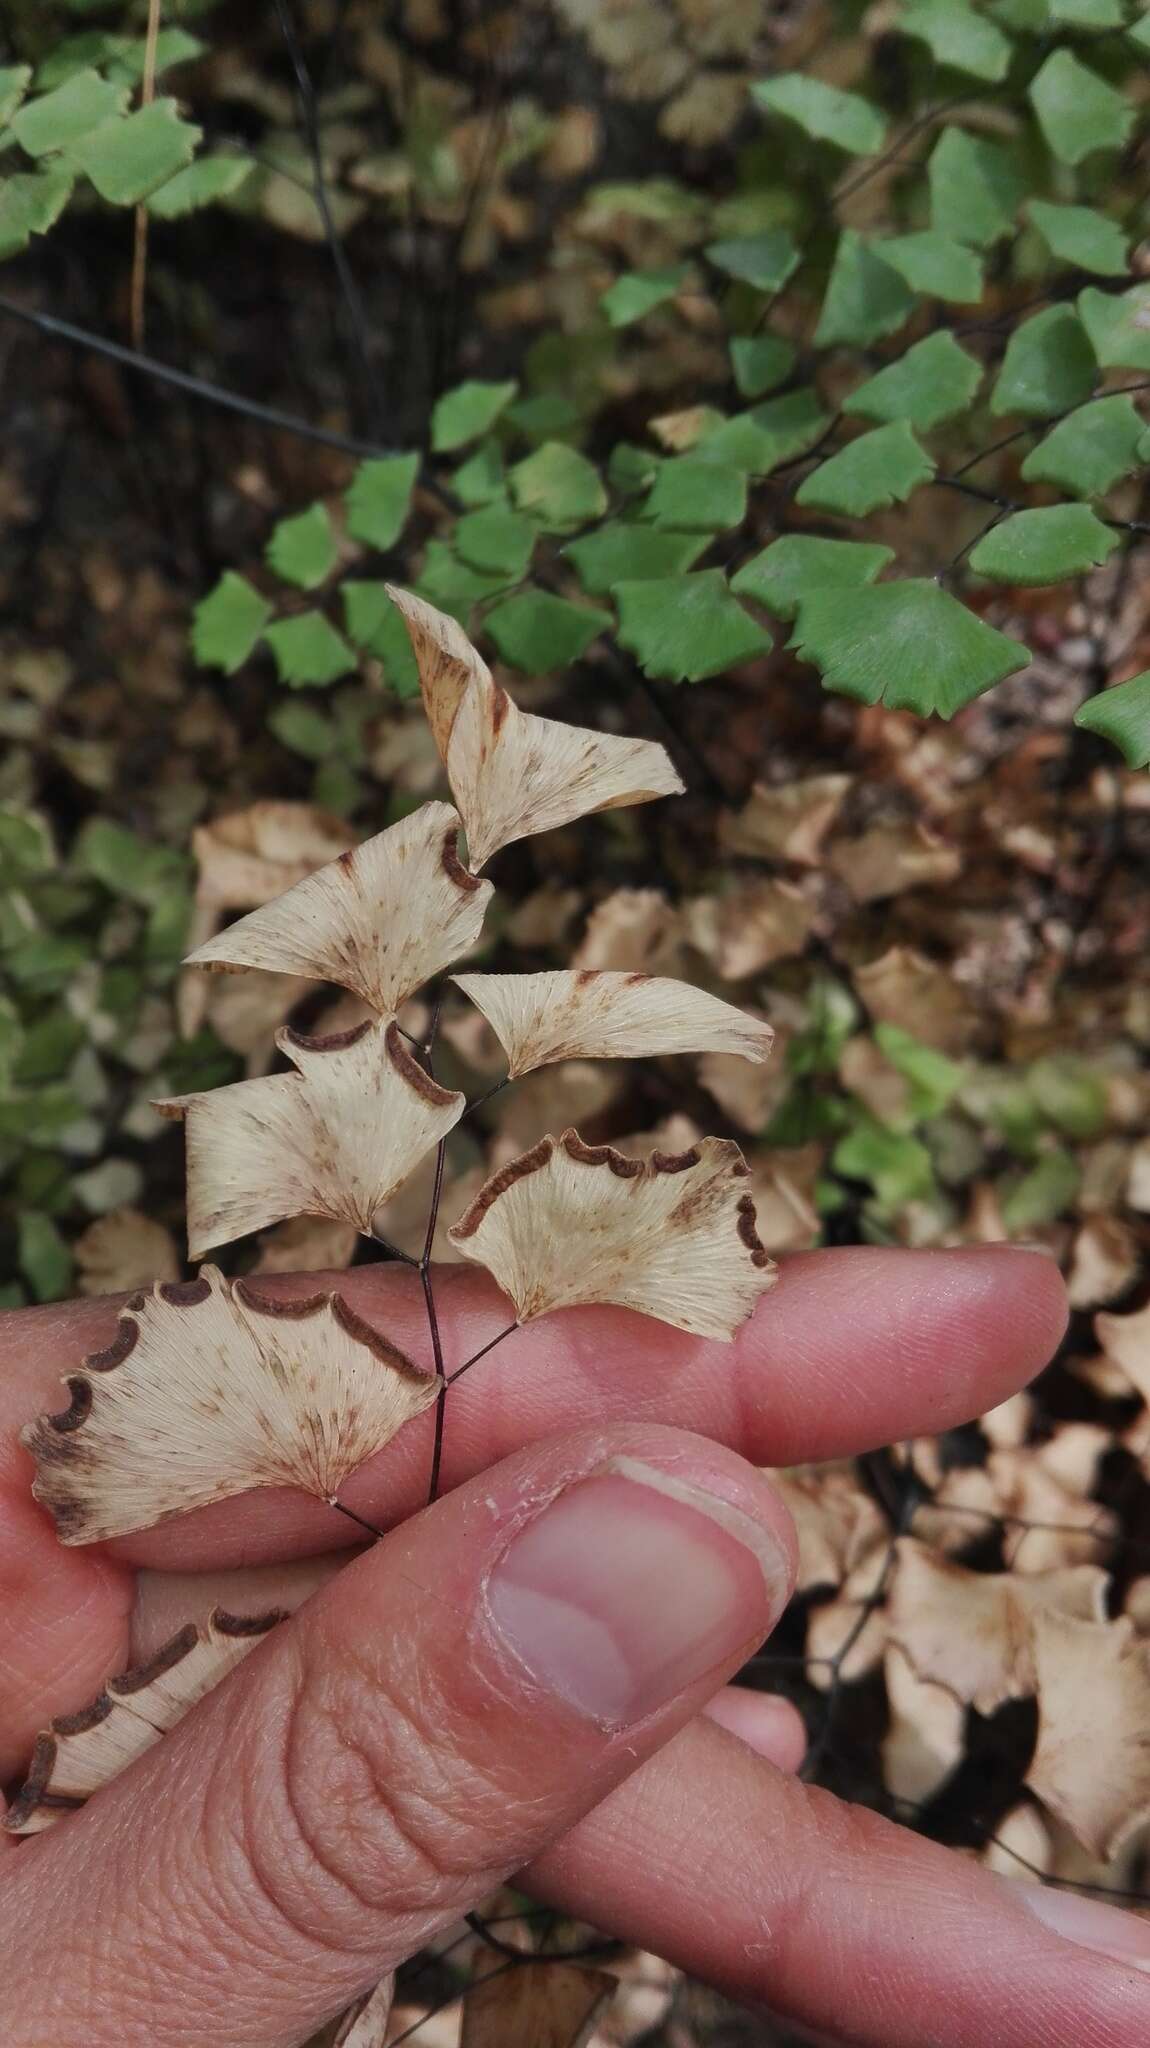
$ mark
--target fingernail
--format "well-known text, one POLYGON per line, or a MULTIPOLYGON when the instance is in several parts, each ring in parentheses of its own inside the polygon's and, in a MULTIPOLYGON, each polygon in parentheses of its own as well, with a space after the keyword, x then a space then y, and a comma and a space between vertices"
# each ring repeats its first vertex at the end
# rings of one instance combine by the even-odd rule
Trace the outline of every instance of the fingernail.
POLYGON ((558 1495, 514 1540, 492 1571, 487 1593, 489 1620, 537 1685, 601 1724, 617 1728, 642 1720, 766 1635, 786 1602, 789 1564, 775 1537, 745 1512, 693 1485, 632 1459, 617 1459, 558 1495))
POLYGON ((1150 1973, 1150 1921, 1062 1888, 1012 1878, 1007 1880, 1033 1915, 1057 1935, 1115 1961, 1150 1973))

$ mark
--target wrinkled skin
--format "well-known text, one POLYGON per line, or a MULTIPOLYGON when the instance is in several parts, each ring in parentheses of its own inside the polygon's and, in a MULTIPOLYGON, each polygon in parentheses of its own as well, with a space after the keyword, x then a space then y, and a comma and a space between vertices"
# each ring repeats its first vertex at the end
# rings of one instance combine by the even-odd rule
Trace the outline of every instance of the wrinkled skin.
MULTIPOLYGON (((935 1254, 853 1250, 795 1257, 732 1347, 705 1343, 620 1311, 576 1310, 512 1337, 461 1382, 449 1405, 443 1500, 416 1520, 428 1473, 431 1417, 420 1417, 347 1485, 346 1502, 392 1532, 334 1579, 314 1559, 356 1536, 351 1524, 318 1503, 281 1492, 249 1495, 103 1549, 64 1550, 31 1495, 20 1424, 61 1402, 58 1376, 111 1337, 116 1304, 87 1301, 7 1316, 0 1325, 0 1775, 17 1778, 38 1726, 89 1701, 107 1676, 220 1597, 239 1609, 312 1595, 174 1734, 76 1814, 34 1841, 0 1843, 3 2032, 7 2048, 288 2048, 514 1870, 538 1896, 652 1949, 823 2040, 869 2048, 1127 2048, 1150 2035, 1150 1934, 1108 1910, 1068 1941, 1028 1910, 1022 1889, 794 1778, 802 1741, 790 1708, 721 1690, 778 1611, 761 1582, 705 1671, 626 1727, 604 1726, 536 1687, 490 1626, 489 1575, 525 1514, 621 1455, 721 1499, 785 1561, 792 1545, 785 1512, 756 1466, 838 1456, 955 1425, 1003 1401, 1044 1365, 1064 1328, 1064 1296, 1055 1266, 1032 1253, 995 1248, 935 1254)), ((414 1275, 372 1267, 338 1278, 358 1309, 422 1361, 427 1349, 414 1275)), ((449 1362, 467 1357, 505 1322, 506 1308, 482 1277, 450 1271, 438 1286, 449 1362)), ((312 1293, 314 1275, 276 1283, 312 1293)))

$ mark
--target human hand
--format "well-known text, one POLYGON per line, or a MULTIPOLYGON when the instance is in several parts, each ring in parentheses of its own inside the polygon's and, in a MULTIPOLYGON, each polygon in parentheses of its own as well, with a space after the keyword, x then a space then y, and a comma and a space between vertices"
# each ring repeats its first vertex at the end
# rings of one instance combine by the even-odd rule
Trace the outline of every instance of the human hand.
MULTIPOLYGON (((798 1257, 730 1349, 609 1309, 573 1310, 514 1337, 459 1384, 449 1403, 444 1482, 455 1490, 415 1521, 428 1465, 430 1418, 416 1420, 343 1489, 348 1504, 393 1532, 318 1594, 161 1744, 65 1824, 0 1854, 7 2048, 289 2047, 515 1870, 536 1893, 832 2040, 868 2048, 1127 2047, 1150 2030, 1149 1933, 1129 1917, 1043 1892, 1037 1905, 1080 1914, 1073 1942, 1044 1927, 1021 1887, 798 1782, 699 1713, 773 1624, 790 1582, 787 1520, 754 1463, 823 1458, 950 1426, 1002 1401, 1044 1363, 1063 1325, 1062 1287, 1045 1259, 1001 1249, 942 1253, 847 1251, 798 1257)), ((111 1546, 65 1552, 31 1496, 19 1425, 57 1400, 59 1375, 111 1337, 115 1305, 90 1301, 13 1315, 0 1324, 0 1576, 6 1608, 0 1671, 0 1777, 16 1774, 46 1718, 82 1706, 141 1646, 221 1596, 218 1574, 259 1569, 263 1605, 277 1578, 352 1533, 339 1516, 295 1494, 251 1494, 111 1546)), ((341 1292, 419 1357, 421 1309, 407 1273, 377 1266, 338 1276, 341 1292)), ((502 1325, 506 1307, 481 1277, 446 1273, 438 1297, 454 1355, 469 1355, 502 1325)), ((783 1716, 747 1728, 780 1761, 793 1739, 783 1716)))

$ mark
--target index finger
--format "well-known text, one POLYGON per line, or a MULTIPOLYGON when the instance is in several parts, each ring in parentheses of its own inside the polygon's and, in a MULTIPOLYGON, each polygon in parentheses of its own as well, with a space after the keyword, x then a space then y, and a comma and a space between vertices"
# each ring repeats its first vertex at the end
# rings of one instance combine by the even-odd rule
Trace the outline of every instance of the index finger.
MULTIPOLYGON (((514 1332, 450 1390, 442 1476, 448 1488, 524 1445, 554 1431, 627 1419, 667 1423, 702 1433, 759 1463, 786 1464, 859 1452, 904 1436, 938 1432, 995 1406, 1028 1380, 1049 1358, 1065 1326, 1065 1294, 1056 1267, 1044 1256, 1004 1247, 963 1248, 942 1253, 854 1248, 800 1255, 786 1262, 776 1286, 730 1346, 698 1339, 628 1311, 594 1307, 568 1310, 514 1332)), ((323 1504, 286 1491, 266 1490, 198 1511, 171 1525, 123 1539, 114 1552, 129 1562, 188 1570, 279 1560, 329 1549, 351 1528, 323 1504)), ((28 1487, 30 1463, 18 1444, 18 1427, 42 1407, 62 1406, 58 1378, 113 1335, 117 1303, 89 1300, 6 1317, 0 1325, 0 1485, 28 1487)), ((291 1295, 338 1287, 360 1314, 428 1368, 430 1348, 418 1280, 408 1269, 377 1265, 325 1276, 284 1276, 273 1283, 291 1295)), ((420 1506, 425 1493, 434 1424, 430 1414, 417 1418, 343 1489, 347 1504, 374 1522, 392 1523, 420 1506)), ((491 1282, 467 1269, 445 1269, 435 1279, 448 1372, 506 1327, 509 1306, 491 1282)))

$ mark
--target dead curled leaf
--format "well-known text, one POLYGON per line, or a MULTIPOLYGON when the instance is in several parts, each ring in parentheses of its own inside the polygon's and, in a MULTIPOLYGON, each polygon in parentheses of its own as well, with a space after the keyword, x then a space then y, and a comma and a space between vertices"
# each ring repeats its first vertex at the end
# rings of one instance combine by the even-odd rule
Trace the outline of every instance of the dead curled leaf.
POLYGON ((945 1688, 920 1676, 899 1646, 891 1642, 884 1653, 883 1670, 890 1720, 881 1748, 885 1786, 894 1797, 918 1806, 932 1797, 962 1758, 965 1745, 965 1713, 959 1701, 945 1688))
POLYGON ((909 1538, 900 1540, 889 1600, 890 1633, 919 1677, 945 1687, 954 1698, 988 1715, 1006 1700, 1033 1694, 1036 1682, 1031 1645, 1031 1621, 1037 1612, 1057 1612, 1096 1622, 1105 1619, 1107 1573, 1094 1565, 1069 1566, 1035 1574, 977 1572, 970 1570, 909 1538))
POLYGON ((395 1977, 392 1971, 366 1997, 357 2001, 344 2016, 335 2033, 332 2048, 385 2048, 390 2032, 389 2024, 394 1999, 395 1977))
POLYGON ((733 1141, 707 1138, 677 1157, 655 1152, 645 1161, 629 1159, 609 1146, 587 1146, 573 1128, 549 1137, 493 1175, 449 1236, 464 1255, 487 1267, 512 1300, 521 1324, 560 1307, 596 1302, 628 1307, 698 1335, 728 1341, 777 1274, 758 1238, 746 1164, 733 1141))
POLYGON ((123 1207, 96 1219, 77 1239, 74 1247, 79 1291, 87 1295, 131 1291, 158 1281, 174 1281, 180 1274, 180 1261, 174 1238, 165 1225, 134 1208, 123 1207))
POLYGON ((851 787, 851 776, 830 773, 778 785, 756 784, 740 812, 721 814, 719 826, 720 845, 729 853, 813 867, 821 865, 824 839, 834 823, 851 787))
POLYGON ((163 1285, 128 1302, 110 1347, 87 1358, 67 1380, 72 1406, 62 1415, 40 1417, 21 1436, 37 1463, 34 1495, 50 1510, 65 1544, 90 1543, 147 1528, 182 1512, 262 1486, 294 1486, 330 1504, 345 1478, 434 1400, 439 1384, 351 1310, 337 1293, 290 1301, 267 1297, 245 1280, 229 1281, 208 1265, 193 1282, 163 1285))
POLYGON ((437 1086, 408 1050, 394 1018, 380 1019, 334 1038, 313 1040, 285 1030, 276 1040, 297 1070, 156 1104, 165 1115, 184 1118, 187 1130, 189 1249, 193 1260, 220 1244, 293 1216, 310 1215, 344 1221, 371 1236, 375 1217, 423 1157, 460 1120, 467 1098, 437 1086))
POLYGON ((798 1543, 798 1569, 795 1588, 798 1595, 822 1586, 839 1587, 850 1572, 882 1543, 887 1531, 886 1519, 876 1502, 862 1489, 853 1467, 828 1465, 806 1470, 771 1469, 769 1476, 795 1524, 798 1543))
POLYGON ((361 997, 380 1015, 392 1015, 415 990, 469 951, 479 938, 492 889, 462 866, 456 848, 460 817, 449 805, 431 802, 338 858, 206 942, 188 956, 188 964, 223 970, 255 968, 337 983, 361 997))
POLYGON ((187 1623, 144 1663, 112 1678, 89 1707, 55 1720, 38 1738, 27 1778, 9 1808, 3 1825, 10 1834, 28 1835, 45 1831, 118 1775, 173 1728, 195 1704, 224 1679, 283 1617, 279 1609, 241 1618, 216 1607, 204 1624, 187 1623))
POLYGON ((522 837, 546 831, 589 813, 682 792, 684 786, 663 747, 654 742, 603 734, 522 712, 499 685, 456 621, 406 591, 389 586, 390 595, 404 618, 418 666, 425 709, 467 834, 469 863, 478 872, 499 848, 522 837))
POLYGON ((779 960, 789 958, 803 950, 815 920, 815 907, 801 890, 786 882, 753 878, 723 893, 694 898, 685 906, 684 919, 687 937, 723 980, 743 980, 779 960))
POLYGON ((472 1980, 464 1998, 461 2048, 585 2048, 597 2017, 602 2014, 615 1991, 615 1979, 610 1975, 553 1959, 534 1961, 527 1955, 521 1964, 507 1969, 499 1956, 486 1949, 477 1955, 472 1980))
POLYGON ((1026 1782, 1050 1811, 1059 1817, 1089 1854, 1104 1860, 1114 1856, 1128 1836, 1150 1816, 1150 1661, 1128 1617, 1095 1623, 1052 1612, 1039 1612, 1032 1617, 1032 1639, 1039 1705, 1038 1738, 1026 1782), (1100 1719, 1104 1716, 1105 1740, 1100 1740, 1100 1719))
POLYGON ((699 1051, 730 1053, 757 1063, 766 1059, 774 1036, 770 1026, 690 984, 663 977, 586 970, 512 975, 456 974, 455 981, 491 1024, 508 1055, 510 1078, 567 1058, 630 1058, 699 1051))

